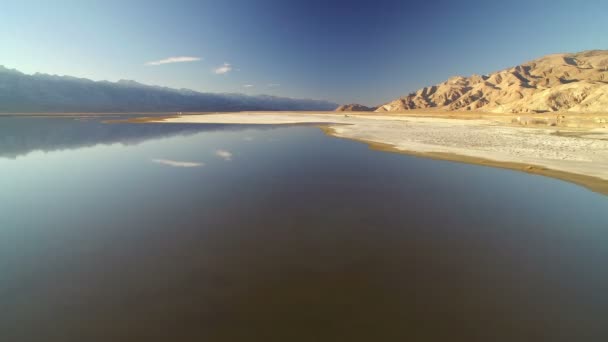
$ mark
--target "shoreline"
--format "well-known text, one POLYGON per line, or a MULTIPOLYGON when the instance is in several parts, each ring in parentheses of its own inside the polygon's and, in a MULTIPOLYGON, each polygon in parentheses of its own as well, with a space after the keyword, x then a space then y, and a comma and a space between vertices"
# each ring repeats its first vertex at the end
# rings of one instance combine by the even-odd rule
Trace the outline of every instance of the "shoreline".
POLYGON ((419 152, 399 149, 393 145, 389 144, 366 140, 343 137, 335 133, 334 128, 329 125, 319 125, 315 127, 321 129, 328 136, 360 142, 366 144, 370 149, 383 152, 394 153, 416 157, 460 163, 482 166, 504 169, 557 179, 578 185, 586 188, 591 191, 608 196, 608 181, 597 177, 555 170, 539 166, 513 162, 506 162, 449 153, 434 152, 419 152))
POLYGON ((524 127, 513 125, 512 120, 517 115, 498 115, 478 113, 448 113, 440 114, 418 113, 392 115, 363 113, 281 113, 255 112, 251 113, 231 113, 143 118, 129 122, 250 124, 273 125, 306 123, 315 125, 327 135, 366 143, 372 149, 426 158, 479 165, 506 169, 554 178, 579 185, 597 193, 608 195, 608 129, 602 128, 550 127, 524 127))

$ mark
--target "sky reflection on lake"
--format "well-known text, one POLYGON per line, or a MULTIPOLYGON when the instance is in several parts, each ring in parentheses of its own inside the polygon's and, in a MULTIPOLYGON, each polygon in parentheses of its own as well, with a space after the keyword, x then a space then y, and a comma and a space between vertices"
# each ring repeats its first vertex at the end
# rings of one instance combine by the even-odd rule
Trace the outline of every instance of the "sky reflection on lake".
POLYGON ((608 337, 606 322, 608 315, 608 198, 562 181, 505 170, 371 151, 365 144, 328 137, 313 127, 259 127, 212 125, 104 124, 93 118, 85 121, 51 118, 0 118, 0 331, 1 341, 195 341, 322 341, 445 340, 490 341, 601 341, 608 337))

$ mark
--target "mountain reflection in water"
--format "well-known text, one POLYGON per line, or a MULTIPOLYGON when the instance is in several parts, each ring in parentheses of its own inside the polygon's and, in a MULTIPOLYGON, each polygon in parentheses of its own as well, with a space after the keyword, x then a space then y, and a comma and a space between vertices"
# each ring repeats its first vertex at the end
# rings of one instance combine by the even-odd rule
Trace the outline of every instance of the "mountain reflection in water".
POLYGON ((608 341, 608 198, 567 182, 510 171, 373 151, 362 143, 329 137, 314 127, 293 127, 151 124, 102 124, 99 119, 0 118, 0 341, 38 342, 180 341, 500 341, 608 341))

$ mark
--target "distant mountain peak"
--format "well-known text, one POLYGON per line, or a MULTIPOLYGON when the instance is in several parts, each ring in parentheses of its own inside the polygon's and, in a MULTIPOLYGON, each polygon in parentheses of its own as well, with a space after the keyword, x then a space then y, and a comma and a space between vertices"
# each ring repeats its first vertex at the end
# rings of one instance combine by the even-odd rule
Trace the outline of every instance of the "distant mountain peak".
POLYGON ((118 84, 132 86, 144 86, 144 84, 138 82, 133 80, 121 79, 116 82, 118 84))
POLYGON ((340 112, 365 112, 369 111, 370 112, 375 110, 377 108, 373 107, 369 107, 359 104, 352 103, 350 104, 342 105, 336 108, 335 111, 340 112))
POLYGON ((15 69, 11 69, 6 67, 2 65, 0 65, 0 72, 3 73, 20 74, 24 74, 19 71, 15 69))

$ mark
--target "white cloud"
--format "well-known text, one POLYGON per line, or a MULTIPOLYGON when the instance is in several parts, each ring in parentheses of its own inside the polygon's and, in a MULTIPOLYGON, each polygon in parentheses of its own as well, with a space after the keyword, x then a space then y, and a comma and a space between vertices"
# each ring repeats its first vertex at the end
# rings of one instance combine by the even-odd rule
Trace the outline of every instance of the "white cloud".
POLYGON ((231 161, 232 159, 233 154, 231 152, 224 150, 217 150, 215 154, 226 161, 231 161))
POLYGON ((204 166, 204 163, 197 162, 193 162, 177 161, 165 159, 152 159, 152 162, 168 166, 185 168, 198 167, 204 166))
POLYGON ((223 65, 219 67, 214 70, 214 73, 219 74, 225 74, 233 70, 231 64, 227 63, 224 63, 223 65))
POLYGON ((250 84, 246 84, 242 86, 245 88, 250 88, 255 86, 251 84, 250 84))
POLYGON ((153 61, 145 63, 146 66, 156 66, 164 64, 176 63, 191 62, 199 61, 202 59, 198 57, 179 56, 181 57, 171 57, 164 59, 156 61, 153 61))

